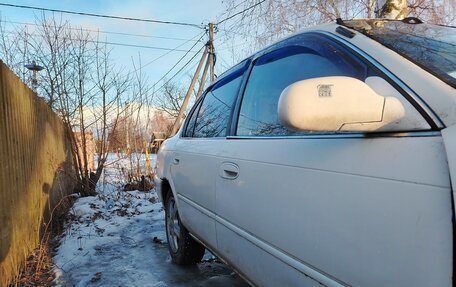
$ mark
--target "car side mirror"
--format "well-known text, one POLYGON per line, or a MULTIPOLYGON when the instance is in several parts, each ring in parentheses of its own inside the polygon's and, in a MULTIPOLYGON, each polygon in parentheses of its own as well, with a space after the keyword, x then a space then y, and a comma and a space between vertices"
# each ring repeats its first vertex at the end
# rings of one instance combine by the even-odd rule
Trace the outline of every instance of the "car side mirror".
POLYGON ((387 125, 405 116, 405 111, 401 102, 396 97, 384 97, 378 94, 365 83, 355 78, 339 76, 308 79, 296 82, 284 89, 280 96, 278 104, 278 114, 280 123, 290 130, 303 131, 337 131, 368 132, 383 129, 387 125))

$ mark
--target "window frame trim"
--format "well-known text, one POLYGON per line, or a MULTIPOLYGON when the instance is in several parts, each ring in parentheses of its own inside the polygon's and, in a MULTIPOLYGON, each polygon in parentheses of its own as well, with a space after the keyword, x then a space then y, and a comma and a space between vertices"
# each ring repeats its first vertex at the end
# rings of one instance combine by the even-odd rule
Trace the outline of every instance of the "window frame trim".
POLYGON ((366 133, 352 132, 354 133, 317 133, 302 135, 282 136, 284 135, 274 136, 227 136, 227 140, 281 140, 288 139, 292 140, 305 139, 358 139, 389 138, 416 137, 441 137, 441 131, 435 131, 429 130, 427 131, 399 132, 388 132, 366 133))
POLYGON ((186 139, 194 138, 193 137, 193 135, 196 123, 196 119, 195 118, 195 123, 193 126, 193 130, 191 134, 191 136, 186 136, 187 131, 190 120, 195 113, 196 111, 196 116, 198 116, 198 113, 202 104, 202 102, 205 96, 209 90, 209 87, 196 101, 189 113, 189 115, 185 120, 182 131, 179 136, 179 138, 186 139))
POLYGON ((233 115, 231 119, 230 128, 227 134, 227 139, 262 139, 307 138, 314 138, 320 136, 326 138, 355 137, 359 138, 370 137, 369 135, 407 135, 419 133, 432 133, 438 131, 446 127, 434 112, 413 90, 404 83, 395 75, 357 46, 328 31, 315 30, 298 34, 292 37, 307 35, 316 35, 321 37, 340 46, 378 73, 402 95, 422 117, 430 127, 431 129, 411 131, 393 131, 377 133, 354 132, 352 133, 337 132, 309 133, 304 135, 294 136, 285 136, 281 135, 275 136, 264 136, 258 135, 246 136, 236 135, 242 101, 245 95, 246 87, 251 75, 254 66, 258 59, 272 52, 282 49, 287 49, 291 45, 280 46, 281 41, 265 49, 260 51, 252 56, 248 69, 245 73, 240 89, 238 93, 233 115))
POLYGON ((324 31, 317 31, 321 34, 339 43, 355 54, 367 64, 368 64, 375 69, 386 78, 386 79, 397 91, 401 93, 404 97, 422 116, 426 120, 430 126, 432 131, 438 131, 446 127, 437 115, 421 98, 414 90, 405 84, 402 80, 367 53, 352 43, 337 35, 324 31))

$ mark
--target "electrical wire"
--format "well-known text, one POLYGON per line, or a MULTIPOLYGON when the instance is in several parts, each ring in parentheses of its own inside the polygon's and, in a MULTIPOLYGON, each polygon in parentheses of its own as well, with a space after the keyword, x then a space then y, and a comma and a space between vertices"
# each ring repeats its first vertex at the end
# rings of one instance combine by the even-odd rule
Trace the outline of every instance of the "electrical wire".
POLYGON ((100 14, 83 12, 64 10, 47 8, 34 6, 19 5, 15 4, 4 3, 0 3, 0 6, 4 6, 17 8, 37 10, 42 11, 55 12, 69 14, 94 17, 105 18, 121 20, 144 22, 162 24, 176 25, 192 27, 201 29, 205 28, 200 25, 189 23, 184 22, 168 21, 151 19, 147 19, 130 17, 126 17, 111 15, 100 14))
MULTIPOLYGON (((181 44, 173 49, 155 58, 149 62, 148 62, 137 69, 129 73, 128 75, 132 73, 134 73, 143 68, 151 64, 169 54, 174 51, 180 48, 189 42, 194 40, 194 39, 200 35, 200 33, 194 37, 181 44)), ((195 42, 199 42, 205 36, 204 32, 203 35, 195 42)), ((194 45, 193 47, 189 50, 193 49, 194 45)))
MULTIPOLYGON (((172 48, 155 46, 131 44, 116 42, 90 40, 86 40, 86 42, 93 43, 105 44, 107 45, 120 46, 138 48, 149 49, 158 50, 162 50, 174 52, 188 52, 187 50, 181 49, 172 48)), ((44 38, 46 36, 42 35, 33 33, 27 33, 27 36, 44 38)), ((59 36, 55 36, 61 39, 76 40, 78 40, 70 37, 59 36)), ((13 31, 4 31, 5 33, 15 35, 13 34, 17 34, 13 31)), ((188 40, 184 43, 187 43, 194 40, 188 40)), ((197 44, 199 40, 194 43, 197 44)))
POLYGON ((257 6, 261 4, 267 0, 262 0, 257 3, 248 7, 243 10, 232 15, 219 21, 219 22, 215 24, 218 25, 239 15, 244 13, 249 10, 252 9, 257 6))
POLYGON ((242 1, 232 7, 227 9, 218 16, 221 17, 227 14, 229 14, 230 10, 233 10, 237 8, 243 4, 244 4, 248 1, 250 0, 245 0, 243 1, 242 1))
MULTIPOLYGON (((146 96, 144 100, 147 102, 151 102, 151 98, 149 97, 152 97, 163 88, 180 73, 192 62, 205 46, 202 46, 199 51, 195 53, 189 61, 188 61, 175 73, 164 83, 157 89, 152 92, 149 96, 146 96)), ((140 105, 136 107, 135 107, 128 112, 133 113, 141 109, 141 105, 140 105)), ((162 77, 162 78, 154 83, 151 88, 155 87, 164 77, 162 77)), ((169 69, 167 73, 165 74, 167 74, 177 65, 174 65, 173 68, 169 69)))
MULTIPOLYGON (((148 38, 153 38, 162 39, 173 40, 186 41, 191 39, 174 37, 157 36, 153 35, 139 34, 120 32, 107 31, 99 30, 95 30, 83 28, 79 28, 67 27, 67 29, 74 30, 84 31, 89 32, 105 34, 109 34, 127 36, 139 37, 148 38)), ((6 23, 22 25, 28 25, 33 26, 42 27, 42 25, 34 23, 20 22, 14 21, 0 20, 0 24, 2 22, 6 23)), ((52 27, 54 28, 58 26, 50 25, 46 24, 46 27, 52 27)))
MULTIPOLYGON (((203 26, 191 23, 168 21, 149 19, 145 19, 129 17, 124 17, 109 15, 64 10, 45 8, 41 7, 20 5, 4 3, 0 3, 0 6, 4 6, 18 8, 62 13, 93 17, 108 18, 122 20, 145 22, 163 24, 186 26, 202 29, 206 29, 203 26)), ((163 50, 167 50, 168 52, 154 59, 150 62, 142 66, 133 72, 135 72, 141 69, 155 61, 163 57, 173 51, 185 51, 185 54, 151 87, 154 87, 168 75, 192 50, 204 35, 188 50, 183 50, 176 48, 173 49, 161 47, 139 45, 110 42, 99 42, 104 44, 125 46, 132 47, 146 48, 163 50)), ((152 95, 159 91, 164 87, 188 66, 202 50, 206 46, 202 46, 187 62, 162 85, 152 93, 152 95)), ((264 0, 256 4, 219 22, 221 23, 260 4, 266 0, 264 0)), ((105 33, 117 34, 134 35, 134 34, 110 32, 102 31, 105 33)), ((102 32, 92 30, 92 32, 102 32)), ((190 39, 186 41, 188 42, 194 39, 190 39)), ((161 37, 164 38, 171 38, 169 37, 161 37)))
MULTIPOLYGON (((196 45, 198 43, 195 43, 179 60, 171 67, 169 71, 164 74, 157 82, 157 83, 164 79, 177 65, 181 62, 196 45)), ((201 50, 201 49, 196 53, 198 54, 201 50)))
MULTIPOLYGON (((154 47, 150 46, 138 45, 119 43, 106 42, 102 41, 94 41, 90 40, 90 42, 113 45, 118 45, 132 47, 138 47, 164 50, 168 51, 166 53, 162 54, 136 69, 128 73, 126 76, 128 76, 140 70, 162 58, 174 51, 185 52, 185 53, 162 77, 152 86, 155 86, 169 74, 190 52, 196 52, 192 50, 203 38, 205 36, 205 32, 202 33, 199 33, 185 42, 173 48, 154 47), (195 42, 189 50, 178 49, 190 42, 195 42), (199 37, 196 41, 195 39, 199 36, 199 37)), ((43 35, 28 33, 27 36, 43 37, 43 35)), ((200 50, 198 50, 190 61, 198 54, 201 52, 202 47, 200 50)), ((11 34, 16 34, 11 31, 3 31, 6 33, 11 34)), ((176 74, 171 77, 172 80, 176 75, 176 74)), ((187 63, 183 67, 189 64, 187 63)))
MULTIPOLYGON (((187 50, 171 48, 164 47, 150 46, 142 45, 130 44, 114 42, 101 41, 97 41, 98 43, 110 45, 123 46, 128 47, 141 48, 159 50, 171 51, 182 52, 188 52, 187 50)), ((198 44, 198 42, 194 43, 197 44, 198 44)))
MULTIPOLYGON (((154 93, 157 92, 167 85, 170 81, 180 73, 185 67, 191 63, 194 59, 202 50, 205 46, 202 46, 192 57, 189 61, 188 61, 172 76, 162 85, 156 90, 155 91, 154 93)), ((163 77, 155 83, 152 87, 153 87, 161 81, 164 77, 163 77)), ((175 65, 165 74, 169 74, 169 73, 176 65, 175 65)), ((180 61, 182 59, 181 57, 180 61)))
MULTIPOLYGON (((150 101, 149 97, 152 97, 159 91, 163 88, 180 73, 181 73, 183 69, 191 63, 195 58, 202 50, 205 46, 204 44, 192 57, 189 61, 188 61, 175 73, 164 83, 157 89, 152 92, 150 96, 146 96, 145 100, 150 101)), ((196 43, 188 50, 188 52, 175 63, 162 77, 151 86, 151 90, 152 89, 157 85, 184 59, 186 55, 191 52, 191 50, 195 47, 196 43)), ((143 68, 147 65, 151 63, 151 62, 147 64, 142 66, 136 70, 135 71, 128 73, 130 74, 139 70, 143 68)), ((134 112, 139 109, 138 107, 131 111, 134 112)), ((156 59, 152 60, 152 62, 158 59, 157 57, 156 59)), ((203 34, 200 39, 205 35, 203 34)))

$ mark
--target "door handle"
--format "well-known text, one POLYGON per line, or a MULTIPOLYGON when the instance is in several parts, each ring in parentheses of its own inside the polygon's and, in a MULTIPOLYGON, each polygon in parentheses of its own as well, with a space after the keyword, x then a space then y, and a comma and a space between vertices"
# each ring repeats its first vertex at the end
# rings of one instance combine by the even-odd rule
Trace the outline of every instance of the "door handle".
POLYGON ((239 175, 239 167, 234 163, 228 162, 224 162, 220 167, 219 174, 221 177, 227 179, 232 179, 230 180, 236 179, 239 175))
POLYGON ((180 159, 178 158, 174 158, 173 160, 173 164, 178 165, 180 163, 180 159))

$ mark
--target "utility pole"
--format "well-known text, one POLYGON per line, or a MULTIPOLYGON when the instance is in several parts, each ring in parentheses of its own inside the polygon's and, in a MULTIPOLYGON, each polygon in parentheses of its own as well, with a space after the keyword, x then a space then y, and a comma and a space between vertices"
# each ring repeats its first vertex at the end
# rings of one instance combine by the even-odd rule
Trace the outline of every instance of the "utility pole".
POLYGON ((213 43, 214 37, 214 24, 209 22, 208 28, 208 32, 209 38, 203 53, 186 94, 183 102, 180 108, 179 113, 174 123, 171 135, 175 135, 179 129, 192 92, 197 81, 202 67, 204 62, 206 62, 205 65, 196 97, 199 98, 204 88, 206 78, 208 68, 210 73, 210 78, 211 82, 215 80, 214 67, 215 51, 213 43))
POLYGON ((209 47, 210 51, 209 54, 209 58, 208 60, 210 64, 210 78, 211 82, 214 81, 214 62, 215 52, 213 43, 214 33, 214 27, 213 23, 209 23, 209 47))
POLYGON ((203 72, 200 82, 200 85, 197 93, 196 96, 197 100, 200 97, 204 88, 204 84, 206 80, 207 72, 211 61, 206 61, 206 63, 203 72))
POLYGON ((190 98, 191 93, 198 77, 200 70, 204 62, 204 60, 208 52, 208 48, 207 45, 201 58, 195 73, 193 77, 190 85, 187 91, 186 95, 182 104, 180 108, 179 113, 175 121, 172 132, 172 135, 176 134, 181 125, 181 121, 183 117, 186 107, 190 98))

